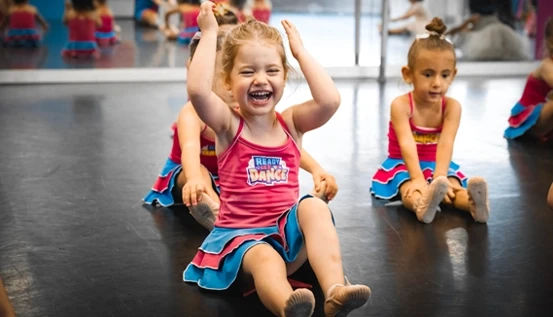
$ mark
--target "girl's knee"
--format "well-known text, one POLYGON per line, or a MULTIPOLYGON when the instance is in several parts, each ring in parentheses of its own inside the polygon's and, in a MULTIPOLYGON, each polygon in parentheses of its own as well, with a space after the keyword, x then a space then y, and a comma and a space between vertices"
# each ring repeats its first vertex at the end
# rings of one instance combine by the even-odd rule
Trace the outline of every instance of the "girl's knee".
POLYGON ((253 262, 257 265, 261 265, 265 263, 277 260, 281 258, 277 251, 273 247, 266 243, 262 243, 255 245, 245 252, 244 259, 243 258, 244 265, 250 266, 253 262))
POLYGON ((331 219, 330 211, 328 206, 325 202, 320 199, 313 197, 309 197, 311 198, 306 198, 302 200, 299 204, 297 208, 298 217, 301 226, 302 221, 306 220, 307 221, 311 221, 315 219, 331 219))

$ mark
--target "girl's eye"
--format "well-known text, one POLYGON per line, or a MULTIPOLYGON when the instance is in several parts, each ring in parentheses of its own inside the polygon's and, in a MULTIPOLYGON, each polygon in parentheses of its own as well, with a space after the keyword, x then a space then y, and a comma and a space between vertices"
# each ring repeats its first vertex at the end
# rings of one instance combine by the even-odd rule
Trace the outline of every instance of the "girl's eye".
POLYGON ((240 73, 240 74, 245 75, 252 75, 253 73, 253 71, 243 71, 241 72, 240 73))

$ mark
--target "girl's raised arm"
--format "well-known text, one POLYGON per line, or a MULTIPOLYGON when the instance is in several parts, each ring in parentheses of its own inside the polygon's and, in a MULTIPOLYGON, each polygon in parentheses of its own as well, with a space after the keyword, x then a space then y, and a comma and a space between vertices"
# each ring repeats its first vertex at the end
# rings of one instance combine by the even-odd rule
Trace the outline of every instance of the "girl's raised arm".
POLYGON ((307 51, 303 45, 299 33, 293 24, 286 20, 282 20, 282 24, 286 31, 289 40, 291 52, 299 63, 301 70, 305 77, 311 92, 313 99, 289 108, 282 113, 286 120, 290 116, 293 122, 293 126, 299 134, 318 128, 323 125, 332 117, 339 107, 341 100, 340 95, 332 79, 323 68, 307 51))
POLYGON ((212 90, 216 59, 216 52, 218 25, 213 12, 213 4, 210 0, 202 3, 198 23, 202 33, 201 38, 189 68, 187 85, 189 98, 201 120, 214 130, 218 135, 225 131, 229 130, 232 117, 232 112, 225 102, 218 97, 212 90))

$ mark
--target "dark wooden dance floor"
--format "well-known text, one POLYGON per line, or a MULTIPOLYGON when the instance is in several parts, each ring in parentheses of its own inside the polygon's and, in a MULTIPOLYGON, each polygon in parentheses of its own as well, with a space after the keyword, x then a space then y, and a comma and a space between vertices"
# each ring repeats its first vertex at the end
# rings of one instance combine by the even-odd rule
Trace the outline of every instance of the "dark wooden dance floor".
MULTIPOLYGON (((200 291, 196 286, 182 282, 182 273, 207 233, 180 209, 144 208, 141 201, 158 174, 170 150, 170 126, 186 97, 185 84, 142 84, 43 86, 0 86, 0 274, 18 316, 30 317, 109 316, 268 316, 255 295, 244 299, 237 288, 223 293, 200 291)), ((553 180, 553 146, 533 143, 508 142, 501 136, 510 110, 523 88, 524 78, 482 80, 459 77, 449 92, 465 106, 453 158, 467 175, 480 175, 488 179, 492 213, 488 224, 475 224, 469 215, 445 208, 430 225, 422 224, 406 209, 374 200, 369 193, 371 175, 386 156, 389 103, 397 95, 409 89, 394 79, 381 88, 376 82, 338 81, 343 103, 335 117, 323 128, 306 135, 304 146, 326 169, 334 174, 340 186, 338 196, 331 204, 340 238, 346 274, 353 283, 368 283, 374 293, 367 305, 350 316, 549 316, 553 310, 553 212, 547 209, 545 199, 549 185, 553 180)), ((307 98, 306 86, 291 83, 282 103, 286 105, 307 98)), ((308 174, 301 173, 302 191, 309 191, 312 183, 308 174)), ((305 266, 296 278, 314 281, 309 269, 305 266)), ((316 288, 318 304, 315 316, 321 316, 321 292, 316 288)))

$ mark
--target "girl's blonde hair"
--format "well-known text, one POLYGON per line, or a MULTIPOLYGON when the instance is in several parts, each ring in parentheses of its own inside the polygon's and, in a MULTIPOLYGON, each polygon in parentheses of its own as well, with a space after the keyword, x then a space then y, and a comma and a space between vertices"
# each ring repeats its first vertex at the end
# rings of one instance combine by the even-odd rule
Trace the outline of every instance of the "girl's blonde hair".
POLYGON ((240 47, 246 43, 251 42, 257 43, 261 42, 275 46, 281 58, 281 61, 284 68, 284 76, 286 79, 290 68, 286 56, 282 37, 276 28, 252 19, 233 28, 226 37, 223 45, 222 52, 223 77, 226 83, 230 83, 230 74, 234 66, 236 56, 240 47))

